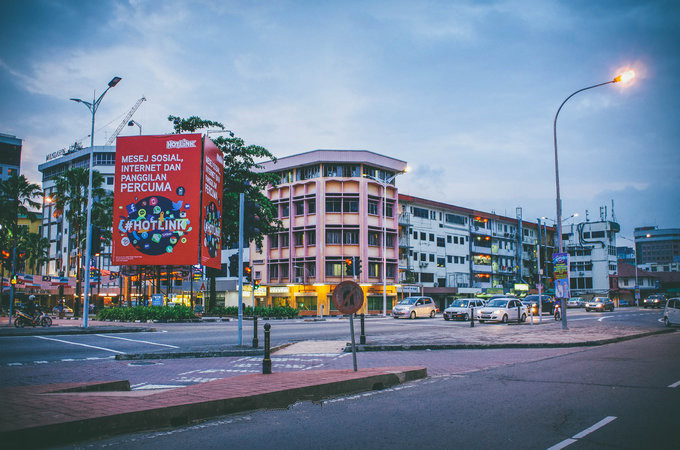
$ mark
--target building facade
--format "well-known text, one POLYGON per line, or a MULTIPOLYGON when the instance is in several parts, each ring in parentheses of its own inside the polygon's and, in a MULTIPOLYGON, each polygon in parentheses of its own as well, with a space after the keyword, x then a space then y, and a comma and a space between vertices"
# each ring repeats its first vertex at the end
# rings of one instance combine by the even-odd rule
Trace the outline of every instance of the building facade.
POLYGON ((635 228, 634 235, 636 250, 638 257, 638 264, 654 263, 661 264, 680 263, 680 228, 659 229, 655 226, 635 228))
POLYGON ((288 305, 299 309, 303 315, 337 314, 331 298, 332 288, 341 281, 354 279, 354 275, 346 273, 346 259, 359 258, 362 271, 356 278, 367 298, 362 311, 375 313, 391 309, 397 298, 398 264, 397 227, 398 221, 398 196, 395 182, 398 174, 406 170, 406 162, 364 150, 316 150, 263 163, 263 171, 276 173, 279 177, 279 185, 268 187, 266 194, 277 209, 285 231, 265 237, 261 249, 251 243, 250 254, 254 277, 261 281, 263 295, 255 294, 256 304, 272 306, 288 305), (383 297, 383 276, 385 280, 386 293, 383 297))
POLYGON ((22 140, 14 136, 6 134, 0 133, 0 180, 5 180, 14 174, 20 174, 20 167, 22 144, 22 140))

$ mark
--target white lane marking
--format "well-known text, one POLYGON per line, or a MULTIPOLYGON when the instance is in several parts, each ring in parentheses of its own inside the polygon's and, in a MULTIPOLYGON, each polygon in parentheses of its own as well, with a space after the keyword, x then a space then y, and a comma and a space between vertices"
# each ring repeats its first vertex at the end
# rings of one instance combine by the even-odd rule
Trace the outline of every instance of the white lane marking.
POLYGON ((577 441, 575 440, 577 439, 571 439, 571 438, 563 441, 547 449, 548 450, 559 450, 577 441))
POLYGON ((185 385, 163 385, 157 384, 159 385, 151 384, 143 384, 143 385, 132 388, 131 386, 131 390, 147 390, 168 389, 173 389, 183 387, 185 387, 185 385))
POLYGON ((612 416, 608 416, 603 419, 590 427, 576 434, 570 438, 562 441, 547 449, 549 450, 559 450, 571 444, 602 427, 616 419, 618 417, 612 416))
POLYGON ((608 416, 603 419, 590 427, 577 434, 572 437, 575 439, 579 439, 606 425, 616 419, 618 417, 612 416, 608 416))
POLYGON ((21 366, 24 364, 20 363, 9 363, 6 365, 11 366, 21 366))
POLYGON ((39 361, 34 361, 34 364, 47 364, 48 362, 49 361, 41 360, 39 361))
POLYGON ((613 316, 605 316, 600 318, 599 317, 598 322, 604 321, 602 320, 610 318, 613 316))
POLYGON ((33 336, 40 339, 55 341, 68 344, 86 347, 101 350, 108 351, 113 353, 122 354, 127 354, 124 352, 120 351, 86 344, 72 342, 64 340, 54 338, 50 338, 42 336, 33 336))
POLYGON ((156 343, 148 341, 142 340, 134 340, 132 339, 115 336, 104 335, 102 334, 97 334, 97 336, 114 339, 116 339, 128 341, 153 345, 161 346, 178 349, 180 347, 172 345, 166 344, 156 343))
POLYGON ((668 386, 670 388, 674 388, 680 386, 680 381, 678 381, 668 386))

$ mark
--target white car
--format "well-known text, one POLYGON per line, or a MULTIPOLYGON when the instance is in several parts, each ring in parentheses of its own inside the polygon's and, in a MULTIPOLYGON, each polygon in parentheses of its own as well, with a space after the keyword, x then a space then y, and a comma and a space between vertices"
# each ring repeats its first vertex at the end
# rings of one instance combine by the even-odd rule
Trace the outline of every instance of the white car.
POLYGON ((526 321, 527 315, 527 308, 519 299, 511 298, 497 298, 489 301, 485 306, 478 310, 476 310, 475 317, 480 323, 484 323, 488 321, 495 321, 505 323, 509 321, 518 321, 522 322, 526 321))
POLYGON ((427 317, 434 318, 436 314, 436 307, 432 298, 428 297, 409 297, 405 298, 395 305, 392 311, 392 316, 396 319, 402 317, 407 317, 411 319, 415 319, 418 317, 427 317))
POLYGON ((476 309, 483 307, 484 303, 483 299, 474 298, 469 299, 455 299, 444 311, 443 316, 445 320, 459 320, 468 321, 472 315, 472 308, 476 309))
POLYGON ((570 308, 577 308, 584 307, 585 303, 584 299, 580 297, 571 297, 567 302, 567 307, 570 308))
POLYGON ((664 324, 668 327, 675 325, 680 325, 680 296, 675 298, 670 298, 666 303, 663 320, 664 320, 664 324))

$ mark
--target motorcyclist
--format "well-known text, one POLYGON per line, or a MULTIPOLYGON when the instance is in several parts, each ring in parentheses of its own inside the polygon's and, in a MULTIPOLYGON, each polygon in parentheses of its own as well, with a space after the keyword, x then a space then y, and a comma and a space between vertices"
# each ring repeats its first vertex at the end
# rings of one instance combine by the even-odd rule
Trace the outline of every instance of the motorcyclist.
POLYGON ((561 320, 561 300, 559 299, 555 299, 554 312, 554 318, 556 321, 561 320))

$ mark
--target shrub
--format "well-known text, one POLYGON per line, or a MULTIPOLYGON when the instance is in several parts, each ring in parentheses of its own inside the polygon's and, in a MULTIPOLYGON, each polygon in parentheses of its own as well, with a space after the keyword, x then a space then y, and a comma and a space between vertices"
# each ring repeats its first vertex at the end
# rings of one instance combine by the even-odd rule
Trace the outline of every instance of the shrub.
MULTIPOLYGON (((254 308, 250 306, 243 306, 243 316, 251 316, 256 315, 259 317, 271 317, 294 318, 299 316, 299 310, 288 306, 263 307, 259 306, 254 308)), ((238 306, 229 306, 227 307, 222 307, 216 308, 211 312, 209 314, 221 316, 238 316, 238 306)))
POLYGON ((190 307, 180 305, 176 306, 148 306, 124 307, 107 308, 99 310, 97 314, 97 319, 100 320, 140 321, 155 320, 161 321, 193 319, 195 316, 190 307))

